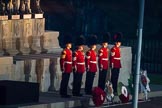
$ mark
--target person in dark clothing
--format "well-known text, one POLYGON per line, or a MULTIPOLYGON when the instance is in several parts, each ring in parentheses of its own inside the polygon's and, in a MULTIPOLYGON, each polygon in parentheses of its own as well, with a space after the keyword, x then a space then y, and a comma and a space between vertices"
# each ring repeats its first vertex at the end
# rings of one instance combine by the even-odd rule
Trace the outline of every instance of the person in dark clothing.
POLYGON ((86 75, 85 88, 85 92, 87 95, 91 95, 92 93, 92 88, 95 75, 97 71, 97 55, 95 49, 96 51, 97 37, 94 35, 92 35, 89 40, 90 48, 86 53, 85 64, 86 62, 86 73, 87 71, 86 75))
POLYGON ((67 94, 67 88, 69 80, 70 75, 72 71, 72 50, 71 52, 72 42, 70 36, 66 36, 65 38, 64 36, 65 42, 65 47, 62 52, 60 58, 60 65, 62 73, 62 78, 60 86, 60 93, 61 97, 67 98, 71 96, 67 94))
POLYGON ((83 36, 79 36, 81 37, 78 37, 76 42, 77 48, 75 52, 74 50, 73 59, 73 70, 74 74, 72 75, 74 75, 73 84, 73 91, 72 89, 73 96, 82 96, 82 94, 80 94, 80 92, 82 80, 83 73, 85 72, 85 55, 83 51, 84 49, 85 40, 83 36))
POLYGON ((114 94, 117 94, 117 87, 119 74, 121 66, 121 54, 120 50, 122 35, 122 33, 118 32, 120 33, 116 33, 113 38, 115 42, 115 44, 111 49, 110 63, 111 69, 111 81, 113 86, 114 92, 114 94))
POLYGON ((108 43, 110 35, 110 33, 107 33, 103 35, 102 42, 102 47, 99 49, 98 54, 98 60, 99 74, 98 87, 100 87, 103 91, 105 88, 105 86, 106 78, 109 66, 109 55, 110 51, 108 47, 108 43))

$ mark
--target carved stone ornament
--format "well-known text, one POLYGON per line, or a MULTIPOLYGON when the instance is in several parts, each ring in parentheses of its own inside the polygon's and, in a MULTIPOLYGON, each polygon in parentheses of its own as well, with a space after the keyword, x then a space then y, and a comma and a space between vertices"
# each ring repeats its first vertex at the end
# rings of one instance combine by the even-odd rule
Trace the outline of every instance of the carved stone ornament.
POLYGON ((19 9, 20 14, 29 14, 30 13, 29 4, 29 0, 20 0, 20 4, 19 9))
POLYGON ((19 10, 20 14, 24 14, 25 12, 25 4, 24 0, 20 0, 19 10))
POLYGON ((18 0, 12 0, 13 10, 13 14, 15 15, 19 14, 19 10, 18 7, 19 9, 18 4, 18 0))
POLYGON ((0 3, 0 15, 6 15, 7 14, 5 8, 6 10, 5 3, 1 0, 0 3))
POLYGON ((6 0, 6 6, 7 4, 6 8, 8 15, 12 15, 13 13, 13 7, 12 0, 6 0))
POLYGON ((34 3, 34 6, 32 10, 32 11, 34 14, 38 14, 43 13, 43 12, 40 6, 40 0, 32 0, 34 1, 33 5, 34 3))

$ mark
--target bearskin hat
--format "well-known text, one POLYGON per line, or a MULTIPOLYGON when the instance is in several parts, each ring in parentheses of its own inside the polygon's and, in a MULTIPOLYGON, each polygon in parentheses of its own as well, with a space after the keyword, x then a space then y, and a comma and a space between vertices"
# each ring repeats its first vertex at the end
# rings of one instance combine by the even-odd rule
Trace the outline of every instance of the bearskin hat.
POLYGON ((72 43, 72 36, 68 34, 64 35, 63 41, 64 39, 64 44, 72 43))
POLYGON ((119 32, 115 34, 113 38, 114 42, 121 42, 122 40, 123 34, 120 32, 119 32))
POLYGON ((102 43, 109 42, 110 40, 110 33, 108 32, 104 34, 103 33, 102 39, 102 43))
POLYGON ((91 35, 88 40, 89 45, 93 45, 97 44, 97 36, 95 35, 91 35))
POLYGON ((78 37, 77 36, 76 42, 76 46, 84 45, 85 43, 85 39, 83 35, 82 35, 78 37))

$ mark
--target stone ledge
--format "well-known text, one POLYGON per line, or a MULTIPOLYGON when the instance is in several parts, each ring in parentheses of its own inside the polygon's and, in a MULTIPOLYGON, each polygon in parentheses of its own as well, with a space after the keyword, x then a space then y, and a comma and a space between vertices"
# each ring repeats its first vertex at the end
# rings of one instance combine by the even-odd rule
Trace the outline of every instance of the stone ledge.
POLYGON ((4 16, 0 16, 0 20, 8 20, 8 16, 6 15, 4 16))
POLYGON ((31 19, 32 17, 32 15, 30 14, 24 14, 20 16, 22 20, 23 19, 31 19))
POLYGON ((43 14, 32 14, 32 18, 43 18, 43 14))
POLYGON ((11 15, 10 18, 12 20, 20 19, 20 15, 11 15))

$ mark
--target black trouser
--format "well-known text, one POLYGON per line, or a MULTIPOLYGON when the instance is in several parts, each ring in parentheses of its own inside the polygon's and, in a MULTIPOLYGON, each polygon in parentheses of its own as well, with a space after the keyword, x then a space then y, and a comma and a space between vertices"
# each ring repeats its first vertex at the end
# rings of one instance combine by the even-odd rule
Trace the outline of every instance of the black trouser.
POLYGON ((69 80, 70 74, 71 73, 64 73, 66 72, 62 73, 62 78, 60 86, 60 95, 67 95, 67 88, 69 80))
POLYGON ((85 88, 85 93, 88 94, 92 94, 92 88, 95 74, 95 72, 87 72, 86 75, 85 88))
POLYGON ((77 95, 80 94, 81 85, 83 73, 76 72, 72 75, 74 75, 73 79, 74 77, 73 82, 73 90, 72 91, 73 95, 77 95))
POLYGON ((101 70, 103 71, 99 71, 99 75, 98 86, 99 87, 103 90, 105 89, 105 83, 106 79, 107 71, 106 69, 101 70))
POLYGON ((114 93, 117 93, 117 90, 118 80, 120 69, 121 68, 115 68, 111 69, 111 80, 113 87, 114 93))

